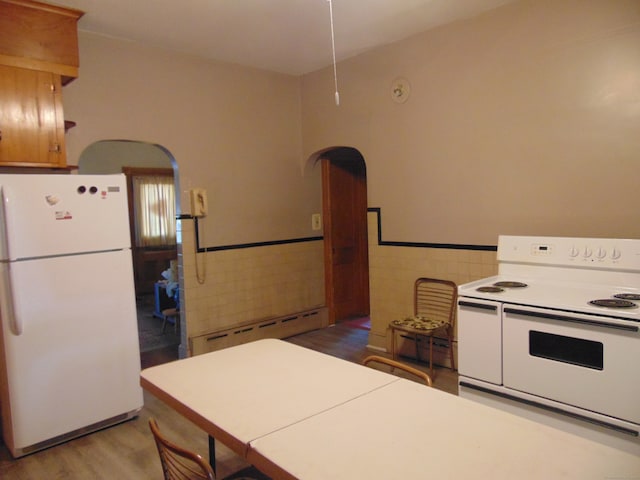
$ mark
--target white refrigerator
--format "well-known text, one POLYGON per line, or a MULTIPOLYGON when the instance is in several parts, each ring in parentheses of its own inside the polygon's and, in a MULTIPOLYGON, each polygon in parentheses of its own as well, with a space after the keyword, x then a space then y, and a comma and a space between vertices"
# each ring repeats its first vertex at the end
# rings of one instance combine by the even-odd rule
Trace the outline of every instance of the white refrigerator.
POLYGON ((127 189, 124 175, 77 175, 9 174, 0 176, 0 336, 0 394, 3 440, 15 458, 137 416, 144 402, 139 382, 140 360, 127 202, 127 189))

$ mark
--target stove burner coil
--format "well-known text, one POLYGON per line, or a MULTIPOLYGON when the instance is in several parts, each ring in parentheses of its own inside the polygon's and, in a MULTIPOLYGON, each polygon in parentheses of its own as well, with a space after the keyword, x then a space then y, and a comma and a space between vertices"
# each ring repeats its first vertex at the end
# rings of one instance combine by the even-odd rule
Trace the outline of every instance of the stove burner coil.
POLYGON ((527 287, 527 284, 521 282, 513 281, 500 281, 493 284, 493 285, 497 287, 514 288, 522 288, 527 287))
POLYGON ((504 289, 497 286, 484 286, 476 288, 476 291, 488 293, 497 293, 502 292, 505 290, 504 289))
POLYGON ((638 306, 630 301, 622 299, 610 298, 608 299, 601 299, 593 300, 589 302, 592 305, 611 308, 634 308, 638 306))
POLYGON ((620 293, 622 294, 617 294, 613 295, 614 297, 618 299, 629 300, 640 300, 640 294, 628 293, 620 293))

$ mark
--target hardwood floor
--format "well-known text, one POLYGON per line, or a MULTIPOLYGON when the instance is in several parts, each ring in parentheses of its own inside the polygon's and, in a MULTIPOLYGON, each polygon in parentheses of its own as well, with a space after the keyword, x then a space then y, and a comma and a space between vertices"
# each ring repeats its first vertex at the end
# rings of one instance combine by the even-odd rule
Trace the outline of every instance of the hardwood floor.
MULTIPOLYGON (((348 322, 327 328, 310 332, 286 339, 289 342, 354 362, 361 363, 366 356, 374 354, 380 355, 379 352, 370 351, 366 347, 368 340, 368 330, 351 327, 348 322)), ((457 395, 458 391, 458 379, 457 372, 447 368, 435 367, 434 382, 433 387, 449 393, 457 395)), ((428 365, 415 363, 412 359, 401 358, 400 360, 422 371, 429 372, 428 365)), ((415 380, 415 378, 396 369, 393 374, 415 380)), ((388 368, 379 365, 369 364, 374 368, 390 372, 388 368)))
POLYGON ((179 358, 179 354, 178 352, 179 346, 170 346, 141 353, 141 368, 143 369, 175 360, 179 358))
MULTIPOLYGON (((137 418, 132 420, 19 459, 13 459, 4 445, 0 443, 0 479, 7 480, 57 479, 98 479, 162 479, 162 473, 155 446, 148 425, 148 419, 152 416, 156 418, 163 432, 175 442, 201 454, 206 457, 208 446, 207 436, 190 422, 145 391, 144 396, 144 407, 137 418)), ((286 341, 358 363, 366 356, 372 353, 366 349, 368 330, 356 328, 346 323, 292 337, 286 341)), ((244 460, 218 442, 216 446, 218 476, 224 477, 246 466, 244 460)), ((437 369, 434 387, 457 394, 457 374, 448 369, 437 369)), ((164 351, 150 352, 142 356, 143 368, 178 358, 175 349, 168 349, 164 351)), ((418 365, 419 369, 426 370, 425 365, 418 365)), ((396 369, 395 374, 402 374, 396 369)))

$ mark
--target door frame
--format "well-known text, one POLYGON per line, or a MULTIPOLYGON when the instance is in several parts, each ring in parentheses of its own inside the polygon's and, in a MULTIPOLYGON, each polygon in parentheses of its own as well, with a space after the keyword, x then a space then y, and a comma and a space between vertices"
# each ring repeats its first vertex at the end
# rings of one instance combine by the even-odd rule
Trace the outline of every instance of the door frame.
MULTIPOLYGON (((333 226, 331 212, 332 200, 328 186, 329 167, 331 162, 332 153, 340 155, 344 159, 346 154, 348 158, 353 158, 354 162, 362 161, 364 181, 364 193, 365 203, 367 202, 366 187, 366 165, 363 157, 358 150, 350 147, 337 147, 324 151, 319 157, 322 173, 322 199, 324 246, 325 300, 328 312, 328 323, 333 326, 336 322, 336 308, 334 290, 335 280, 332 259, 333 246, 332 239, 333 226)), ((369 268, 368 253, 367 205, 365 205, 364 213, 365 217, 362 221, 360 248, 366 250, 360 254, 363 255, 360 287, 364 293, 367 313, 367 316, 370 312, 369 268)))

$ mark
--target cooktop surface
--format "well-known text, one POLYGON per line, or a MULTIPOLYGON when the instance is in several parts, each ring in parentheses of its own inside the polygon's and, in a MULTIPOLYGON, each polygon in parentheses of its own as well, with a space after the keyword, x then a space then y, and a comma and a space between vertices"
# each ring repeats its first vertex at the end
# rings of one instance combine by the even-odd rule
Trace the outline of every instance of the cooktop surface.
POLYGON ((640 322, 640 288, 634 288, 626 286, 604 285, 567 281, 545 280, 537 278, 493 276, 465 284, 459 286, 458 292, 460 297, 474 298, 523 305, 616 317, 626 318, 640 322))

